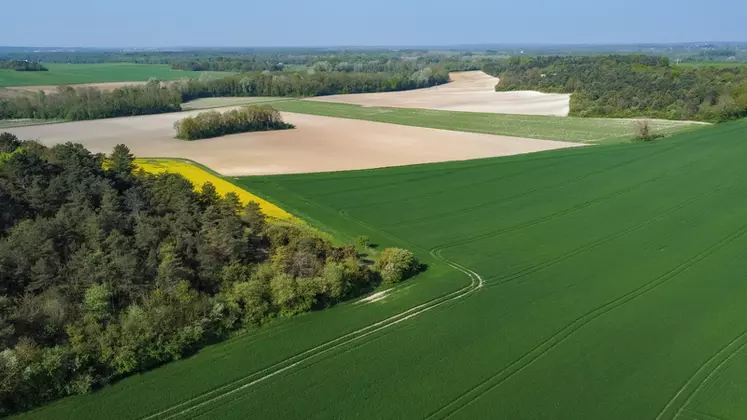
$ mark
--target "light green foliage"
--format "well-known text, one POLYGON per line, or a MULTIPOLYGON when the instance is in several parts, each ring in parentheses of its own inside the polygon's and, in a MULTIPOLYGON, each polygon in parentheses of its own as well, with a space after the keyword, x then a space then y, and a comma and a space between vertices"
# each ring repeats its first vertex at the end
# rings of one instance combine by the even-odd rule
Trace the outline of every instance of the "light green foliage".
POLYGON ((402 281, 416 273, 419 267, 419 263, 417 258, 411 251, 398 248, 387 248, 380 254, 376 267, 380 274, 384 283, 389 284, 398 283, 402 281))
MULTIPOLYGON (((584 143, 614 143, 627 142, 635 137, 635 121, 626 119, 586 118, 518 115, 397 108, 363 107, 355 105, 304 100, 273 103, 273 107, 281 111, 373 121, 413 126, 451 130, 552 140, 561 140, 584 143)), ((652 120, 651 125, 654 132, 667 135, 700 127, 691 123, 675 121, 652 120)))
POLYGON ((371 241, 370 237, 364 235, 360 235, 355 237, 354 241, 357 246, 365 249, 370 247, 371 245, 371 241))
POLYGON ((84 309, 91 318, 97 322, 104 320, 110 315, 110 304, 111 294, 107 286, 103 284, 93 284, 86 290, 84 298, 84 309))

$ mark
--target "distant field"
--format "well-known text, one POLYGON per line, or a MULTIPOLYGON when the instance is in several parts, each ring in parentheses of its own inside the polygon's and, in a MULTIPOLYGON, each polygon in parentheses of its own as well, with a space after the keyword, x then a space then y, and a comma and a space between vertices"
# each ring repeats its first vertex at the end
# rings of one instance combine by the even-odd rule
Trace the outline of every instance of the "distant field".
POLYGON ((355 302, 281 322, 208 348, 192 357, 128 379, 91 395, 66 399, 25 416, 37 419, 303 419, 415 419, 694 420, 747 418, 747 286, 743 273, 747 272, 747 197, 745 120, 681 134, 665 141, 567 149, 530 155, 353 172, 239 178, 238 184, 343 238, 367 234, 376 244, 404 246, 417 252, 430 268, 411 283, 394 289, 384 300, 370 304, 355 302))
MULTIPOLYGON (((502 114, 397 108, 364 107, 355 105, 319 102, 310 100, 273 103, 273 107, 281 111, 373 121, 422 127, 550 140, 558 140, 588 143, 611 143, 627 141, 634 137, 635 125, 632 120, 618 119, 514 115, 502 114)), ((701 126, 686 122, 656 120, 652 121, 654 132, 667 135, 701 126)))
POLYGON ((217 98, 206 98, 198 99, 188 102, 182 104, 182 109, 187 110, 208 109, 222 107, 247 105, 260 104, 268 104, 281 101, 293 100, 293 98, 273 97, 221 97, 217 98))
POLYGON ((19 119, 15 120, 0 120, 0 129, 8 128, 29 126, 49 124, 63 122, 62 120, 50 120, 28 119, 19 119))
POLYGON ((106 63, 102 64, 44 64, 50 71, 42 72, 21 72, 9 70, 0 70, 0 87, 19 86, 43 86, 67 84, 78 84, 112 82, 141 81, 146 81, 150 78, 155 78, 164 81, 195 77, 199 77, 202 72, 195 72, 172 70, 169 65, 158 65, 123 63, 106 63))

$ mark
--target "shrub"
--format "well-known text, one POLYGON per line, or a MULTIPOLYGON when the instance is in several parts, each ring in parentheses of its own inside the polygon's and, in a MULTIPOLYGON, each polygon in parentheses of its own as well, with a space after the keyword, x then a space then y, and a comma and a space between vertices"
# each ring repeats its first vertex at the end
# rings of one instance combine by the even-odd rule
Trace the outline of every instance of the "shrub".
POLYGON ((651 121, 647 119, 639 119, 635 121, 635 139, 643 141, 650 141, 662 136, 653 132, 651 121))
POLYGON ((370 247, 371 245, 371 241, 369 237, 367 236, 357 236, 355 239, 355 243, 358 247, 363 248, 365 249, 370 247))
POLYGON ((398 248, 387 248, 382 252, 378 261, 376 264, 376 268, 380 273, 382 280, 385 284, 392 284, 400 282, 412 276, 418 272, 420 268, 420 264, 417 258, 411 251, 398 248))

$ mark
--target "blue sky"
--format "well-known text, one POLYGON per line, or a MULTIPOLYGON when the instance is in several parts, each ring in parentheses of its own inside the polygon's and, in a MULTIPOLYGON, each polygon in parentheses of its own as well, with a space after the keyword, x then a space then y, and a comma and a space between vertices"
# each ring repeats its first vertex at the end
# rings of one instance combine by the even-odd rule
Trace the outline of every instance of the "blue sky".
POLYGON ((120 1, 98 0, 33 0, 19 1, 3 0, 0 15, 3 28, 0 32, 0 45, 38 46, 133 47, 193 46, 323 46, 346 45, 440 45, 494 43, 609 43, 719 41, 747 41, 747 28, 743 24, 747 13, 747 0, 731 0, 690 1, 684 0, 520 0, 509 1, 467 0, 368 0, 219 0, 136 0, 120 1))

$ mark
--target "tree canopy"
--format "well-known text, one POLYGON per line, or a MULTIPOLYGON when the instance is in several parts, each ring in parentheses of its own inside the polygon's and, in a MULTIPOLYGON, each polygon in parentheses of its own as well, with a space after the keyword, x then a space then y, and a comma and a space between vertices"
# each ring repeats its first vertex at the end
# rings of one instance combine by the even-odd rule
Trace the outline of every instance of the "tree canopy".
POLYGON ((483 70, 499 77, 498 91, 535 90, 546 92, 572 93, 570 114, 578 116, 609 117, 648 117, 681 120, 696 120, 718 122, 747 116, 747 66, 722 67, 672 67, 667 58, 641 55, 603 56, 569 57, 556 56, 529 58, 515 58, 487 64, 483 70))
POLYGON ((336 246, 317 231, 301 223, 266 219, 255 202, 242 206, 235 195, 220 197, 209 183, 197 190, 182 176, 169 173, 154 175, 135 170, 132 153, 120 144, 109 157, 91 153, 80 145, 69 143, 48 148, 35 142, 22 142, 8 133, 0 135, 0 252, 0 413, 4 415, 33 407, 60 396, 88 392, 122 377, 189 355, 206 345, 223 339, 240 330, 256 327, 273 319, 327 307, 373 289, 382 281, 376 265, 361 259, 354 246, 336 246))

